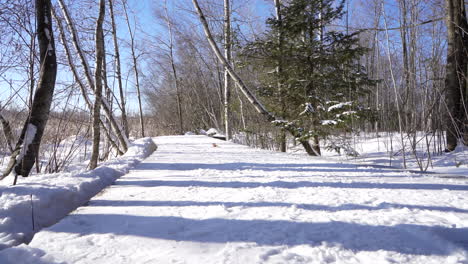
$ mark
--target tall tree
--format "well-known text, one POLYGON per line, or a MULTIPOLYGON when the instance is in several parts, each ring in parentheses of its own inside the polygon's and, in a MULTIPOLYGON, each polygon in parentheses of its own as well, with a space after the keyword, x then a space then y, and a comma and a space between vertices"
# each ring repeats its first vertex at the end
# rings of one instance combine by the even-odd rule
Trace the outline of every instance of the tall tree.
MULTIPOLYGON (((84 83, 81 79, 77 68, 73 60, 70 47, 69 47, 67 38, 66 38, 64 26, 62 24, 62 20, 58 17, 54 9, 52 9, 52 14, 57 24, 59 34, 67 60, 67 62, 77 83, 85 103, 89 111, 93 113, 93 103, 88 95, 86 87, 84 83)), ((118 145, 115 141, 111 132, 112 132, 106 125, 106 120, 101 116, 101 125, 105 132, 107 139, 117 152, 119 155, 123 155, 123 153, 120 149, 118 145)))
MULTIPOLYGON (((226 68, 224 71, 224 112, 225 132, 226 140, 231 140, 231 123, 230 102, 232 81, 226 68)), ((224 0, 224 54, 228 63, 232 65, 231 58, 231 45, 232 47, 231 38, 231 15, 230 0, 224 0)))
MULTIPOLYGON (((75 27, 74 23, 70 15, 67 7, 63 0, 58 0, 61 9, 67 23, 68 28, 70 32, 73 45, 74 46, 81 63, 88 85, 93 93, 95 90, 95 85, 87 59, 79 41, 78 32, 75 27)), ((122 153, 127 151, 129 143, 128 138, 122 128, 117 122, 110 108, 110 105, 106 98, 101 96, 101 106, 107 119, 110 121, 111 127, 115 134, 122 149, 122 153)))
POLYGON ((169 47, 169 58, 171 66, 173 76, 174 80, 174 85, 176 92, 176 99, 179 128, 179 134, 183 135, 184 131, 184 125, 182 111, 182 97, 180 83, 178 78, 178 72, 176 66, 174 52, 174 43, 173 24, 169 16, 169 13, 167 5, 167 1, 165 0, 164 3, 164 8, 165 14, 164 18, 166 22, 168 28, 169 38, 168 49, 169 47))
POLYGON ((57 72, 57 63, 52 25, 51 8, 51 4, 50 0, 36 0, 35 3, 37 29, 37 33, 40 55, 41 66, 39 79, 29 115, 24 125, 19 139, 11 156, 9 164, 2 178, 8 175, 13 171, 15 178, 14 184, 16 184, 18 174, 26 178, 29 174, 37 158, 42 136, 49 117, 49 113, 52 102, 57 72))
POLYGON ((264 68, 263 79, 263 85, 259 91, 270 104, 279 113, 283 113, 287 119, 296 121, 305 131, 302 136, 304 140, 312 140, 312 155, 320 155, 319 138, 324 137, 335 131, 350 131, 353 117, 366 115, 359 101, 359 96, 366 93, 366 86, 374 83, 369 79, 363 66, 359 64, 359 58, 368 50, 358 45, 357 33, 351 34, 331 30, 325 27, 342 17, 344 2, 337 6, 333 0, 293 0, 282 3, 276 2, 281 11, 281 15, 267 20, 270 29, 264 37, 250 44, 246 53, 250 61, 264 68), (281 61, 281 74, 271 75, 270 72, 278 72, 278 61, 281 61), (286 88, 278 95, 278 83, 286 88))
POLYGON ((230 76, 237 85, 245 97, 252 105, 258 113, 265 117, 266 120, 274 124, 283 128, 292 134, 293 137, 297 138, 306 151, 310 155, 314 155, 314 152, 308 140, 305 136, 304 129, 300 127, 294 122, 290 122, 281 118, 278 118, 275 114, 271 112, 258 100, 239 75, 228 62, 221 52, 214 39, 205 16, 197 0, 191 0, 197 13, 204 30, 205 35, 209 43, 212 50, 216 57, 222 65, 228 72, 230 76))
POLYGON ((122 82, 122 76, 120 56, 119 46, 117 36, 117 29, 115 21, 114 10, 113 5, 114 7, 113 0, 108 0, 110 15, 112 28, 113 42, 114 46, 115 66, 116 76, 118 84, 120 100, 120 105, 122 117, 122 122, 123 128, 127 137, 129 136, 128 119, 127 121, 126 104, 125 95, 122 82))
POLYGON ((448 38, 446 76, 445 80, 446 92, 446 98, 449 115, 446 121, 447 131, 446 136, 447 146, 446 151, 452 151, 456 148, 458 140, 464 138, 464 144, 468 144, 468 101, 467 97, 468 83, 468 26, 464 0, 446 0, 447 15, 446 19, 448 38))
POLYGON ((100 0, 99 5, 99 14, 96 22, 95 39, 96 56, 95 63, 95 72, 94 76, 95 80, 95 100, 93 110, 93 141, 92 152, 89 167, 91 170, 97 167, 99 157, 100 137, 100 115, 102 96, 102 87, 103 79, 102 81, 103 67, 104 47, 104 42, 103 25, 105 13, 105 0, 100 0))
POLYGON ((138 57, 136 53, 135 33, 132 29, 127 9, 127 1, 123 0, 123 5, 126 21, 129 34, 130 38, 130 48, 132 60, 133 68, 135 79, 135 86, 137 94, 138 103, 139 111, 140 127, 141 137, 145 137, 144 117, 143 116, 142 104, 139 75, 138 66, 138 57))
MULTIPOLYGON (((282 56, 283 52, 283 35, 282 30, 277 30, 277 46, 279 57, 278 55, 276 63, 277 85, 277 95, 279 103, 279 114, 282 118, 286 118, 285 116, 286 108, 285 101, 283 98, 284 94, 283 87, 284 85, 282 77, 283 71, 283 60, 282 56)), ((274 0, 275 8, 276 18, 279 28, 282 28, 281 0, 274 0)), ((281 130, 280 135, 280 152, 286 152, 287 145, 286 139, 286 135, 284 131, 285 130, 281 130)))

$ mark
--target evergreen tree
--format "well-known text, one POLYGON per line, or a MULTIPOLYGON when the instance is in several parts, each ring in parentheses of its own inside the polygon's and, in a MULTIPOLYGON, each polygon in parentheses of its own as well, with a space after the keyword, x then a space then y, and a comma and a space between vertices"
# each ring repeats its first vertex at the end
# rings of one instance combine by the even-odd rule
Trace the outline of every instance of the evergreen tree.
POLYGON ((302 139, 313 139, 313 151, 315 155, 320 155, 319 138, 326 136, 336 129, 349 131, 352 118, 364 117, 369 113, 361 106, 359 100, 375 82, 369 79, 365 70, 359 63, 359 58, 368 50, 358 45, 358 32, 350 34, 329 29, 331 23, 341 18, 344 13, 344 0, 335 7, 333 0, 293 0, 281 3, 281 21, 277 17, 268 19, 269 30, 261 39, 248 45, 245 54, 251 61, 264 69, 262 79, 264 85, 257 93, 266 98, 269 105, 277 114, 295 122, 307 131, 301 131, 302 139), (281 71, 275 71, 275 67, 281 63, 281 71), (282 84, 282 89, 278 89, 277 83, 282 84))

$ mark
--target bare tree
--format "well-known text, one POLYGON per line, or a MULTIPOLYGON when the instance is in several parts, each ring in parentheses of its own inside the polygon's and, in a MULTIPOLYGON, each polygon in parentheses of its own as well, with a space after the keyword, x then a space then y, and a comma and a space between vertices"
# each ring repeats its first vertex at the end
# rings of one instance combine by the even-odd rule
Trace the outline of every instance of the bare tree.
POLYGON ((50 108, 52 101, 54 91, 57 72, 57 63, 52 25, 51 8, 50 0, 36 0, 35 5, 36 12, 37 34, 40 53, 40 59, 41 63, 39 79, 29 115, 24 125, 19 139, 11 156, 10 162, 2 178, 6 177, 13 171, 15 178, 14 184, 16 184, 18 174, 25 177, 27 177, 36 161, 43 133, 48 120, 50 108))
POLYGON ((177 111, 179 122, 179 133, 182 134, 184 133, 184 125, 182 111, 182 99, 180 85, 176 68, 174 54, 174 43, 173 28, 173 24, 169 17, 167 5, 167 0, 164 1, 165 19, 168 28, 169 38, 169 42, 168 46, 169 50, 169 57, 171 65, 172 72, 174 80, 174 84, 176 91, 177 111))
MULTIPOLYGON (((446 78, 445 77, 446 94, 449 116, 446 120, 447 128, 446 138, 447 142, 447 151, 452 151, 456 148, 458 139, 462 139, 464 133, 468 141, 468 101, 467 96, 468 84, 467 80, 468 76, 468 26, 464 0, 446 0, 447 15, 446 19, 448 36, 447 55, 446 78)), ((468 142, 463 143, 468 144, 468 142)))
POLYGON ((213 52, 217 58, 227 70, 229 74, 234 81, 247 99, 253 106, 257 112, 264 116, 268 121, 282 127, 291 133, 294 137, 299 139, 299 141, 309 155, 316 155, 316 153, 310 144, 308 140, 302 139, 302 133, 303 129, 299 128, 292 122, 278 118, 272 113, 268 111, 265 107, 254 95, 249 89, 242 79, 234 70, 223 55, 217 45, 212 35, 205 17, 201 9, 197 0, 192 0, 194 6, 204 30, 207 39, 211 47, 213 52))
POLYGON ((115 62, 116 72, 116 76, 118 83, 119 92, 120 98, 120 105, 122 116, 122 122, 123 128, 127 137, 129 136, 128 119, 127 121, 126 105, 125 94, 123 89, 122 78, 120 55, 119 46, 117 36, 117 30, 114 13, 113 2, 115 0, 110 0, 108 1, 111 20, 112 30, 114 49, 115 62))
MULTIPOLYGON (((58 29, 60 38, 64 49, 66 58, 67 58, 67 62, 77 83, 85 103, 89 111, 89 112, 93 112, 93 104, 88 94, 87 89, 80 76, 77 68, 73 60, 70 48, 68 44, 68 41, 66 37, 64 28, 62 24, 62 19, 58 18, 56 13, 54 9, 52 9, 52 14, 57 24, 58 29)), ((111 134, 111 131, 109 130, 103 117, 101 115, 100 122, 104 131, 107 139, 117 152, 120 155, 124 154, 115 141, 111 134)))
MULTIPOLYGON (((231 88, 232 84, 231 78, 227 69, 225 67, 224 74, 224 112, 225 132, 226 140, 231 140, 231 119, 230 106, 231 88)), ((231 45, 232 47, 231 38, 231 17, 230 0, 224 0, 224 54, 227 61, 232 67, 231 45)))
POLYGON ((126 21, 130 39, 130 48, 132 60, 134 74, 135 76, 135 86, 137 93, 138 104, 139 108, 140 128, 141 136, 145 138, 144 120, 143 115, 141 95, 140 88, 140 84, 138 66, 138 57, 136 53, 135 32, 132 30, 130 20, 128 15, 127 6, 127 0, 122 0, 126 21))
POLYGON ((8 146, 10 152, 13 152, 13 142, 14 140, 10 124, 9 125, 8 119, 7 121, 1 112, 0 113, 0 121, 2 125, 3 132, 7 146, 8 146))
MULTIPOLYGON (((286 118, 284 116, 286 106, 283 97, 283 83, 282 81, 283 63, 280 57, 277 62, 276 72, 278 80, 277 84, 278 88, 278 95, 280 107, 280 113, 282 116, 282 118, 286 118)), ((278 22, 280 28, 282 28, 281 0, 274 0, 276 14, 276 18, 278 22)), ((283 129, 280 132, 280 152, 286 152, 286 134, 283 129)), ((278 53, 282 55, 283 44, 284 40, 283 39, 283 35, 281 29, 277 33, 278 49, 278 53)))
MULTIPOLYGON (((70 15, 68 9, 63 0, 58 0, 59 4, 66 21, 69 30, 71 35, 73 46, 74 46, 82 65, 85 77, 92 92, 94 92, 95 88, 95 84, 87 60, 79 42, 78 34, 70 15)), ((122 128, 117 122, 110 108, 109 102, 103 97, 101 97, 101 106, 107 119, 108 119, 121 147, 124 153, 127 151, 129 143, 128 138, 122 128)))
POLYGON ((95 71, 95 93, 95 100, 93 110, 93 144, 91 157, 89 165, 89 169, 93 169, 97 167, 99 155, 100 137, 100 115, 102 96, 102 69, 104 53, 104 43, 103 24, 105 13, 105 0, 100 0, 99 9, 99 14, 96 22, 95 39, 96 54, 95 71))

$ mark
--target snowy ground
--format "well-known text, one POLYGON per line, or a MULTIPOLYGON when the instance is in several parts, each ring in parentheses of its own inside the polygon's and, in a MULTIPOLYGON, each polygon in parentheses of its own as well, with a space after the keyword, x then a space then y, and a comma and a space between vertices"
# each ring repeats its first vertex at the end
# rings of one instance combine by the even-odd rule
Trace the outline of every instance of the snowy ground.
POLYGON ((154 142, 148 137, 134 142, 125 155, 101 164, 98 168, 92 171, 48 174, 34 175, 27 178, 20 177, 16 186, 11 185, 13 178, 9 177, 0 182, 0 250, 9 247, 30 241, 35 232, 42 228, 54 224, 72 211, 86 202, 104 188, 113 183, 115 179, 125 174, 130 169, 140 162, 156 149, 154 142))
POLYGON ((366 166, 360 166, 317 158, 313 159, 302 155, 284 154, 258 150, 201 136, 157 137, 158 151, 89 202, 55 225, 38 233, 28 246, 24 245, 0 251, 0 263, 229 263, 468 263, 468 181, 464 179, 450 179, 366 166))
MULTIPOLYGON (((322 153, 324 157, 344 161, 362 164, 368 164, 388 166, 398 168, 404 168, 404 158, 406 159, 406 168, 413 170, 435 172, 445 174, 450 174, 460 176, 468 176, 468 147, 461 144, 457 147, 455 151, 448 153, 443 152, 445 145, 443 138, 436 137, 431 135, 424 136, 423 132, 418 132, 415 138, 404 137, 405 150, 405 157, 403 157, 402 146, 399 133, 362 133, 358 135, 349 136, 346 141, 335 138, 322 143, 322 153), (331 142, 342 147, 340 156, 335 150, 327 149, 324 145, 330 145, 331 142), (345 155, 346 149, 350 152, 357 152, 358 156, 349 156, 345 155), (414 152, 411 147, 412 142, 416 142, 416 148, 414 152)), ((291 151, 295 153, 304 153, 302 146, 292 147, 291 151)))

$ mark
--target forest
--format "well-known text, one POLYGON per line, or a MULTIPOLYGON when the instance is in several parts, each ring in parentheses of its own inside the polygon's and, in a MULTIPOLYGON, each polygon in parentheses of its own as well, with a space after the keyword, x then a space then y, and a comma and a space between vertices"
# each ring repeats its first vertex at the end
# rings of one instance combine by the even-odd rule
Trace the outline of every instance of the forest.
POLYGON ((26 176, 32 173, 51 173, 66 170, 72 162, 89 160, 88 169, 96 168, 101 161, 126 153, 131 139, 149 136, 203 134, 212 127, 227 140, 260 148, 285 152, 298 148, 312 156, 321 156, 325 150, 351 156, 360 155, 352 143, 361 137, 390 138, 389 155, 402 155, 404 168, 408 159, 417 160, 419 170, 427 170, 433 158, 466 146, 468 139, 467 97, 468 47, 466 4, 463 0, 342 0, 183 0, 171 1, 101 0, 73 1, 61 0, 13 1, 1 0, 0 5, 0 117, 2 124, 0 147, 3 175, 26 176))
POLYGON ((372 263, 455 264, 468 263, 468 29, 466 0, 50 0, 0 0, 0 264, 109 263, 265 263, 372 263))

